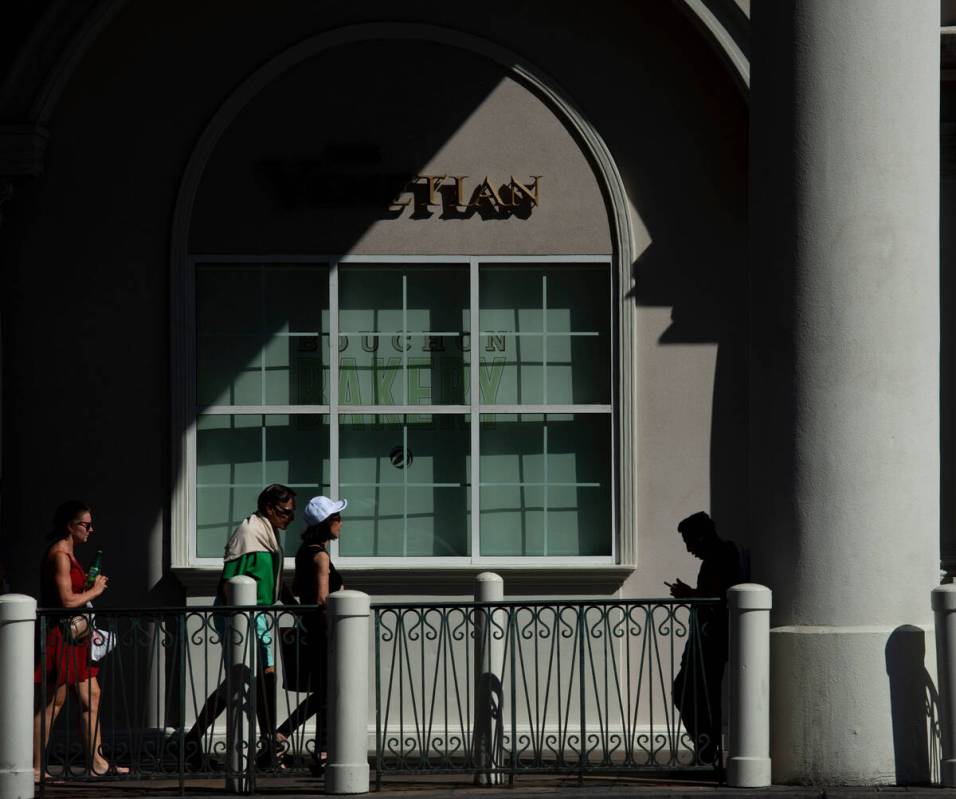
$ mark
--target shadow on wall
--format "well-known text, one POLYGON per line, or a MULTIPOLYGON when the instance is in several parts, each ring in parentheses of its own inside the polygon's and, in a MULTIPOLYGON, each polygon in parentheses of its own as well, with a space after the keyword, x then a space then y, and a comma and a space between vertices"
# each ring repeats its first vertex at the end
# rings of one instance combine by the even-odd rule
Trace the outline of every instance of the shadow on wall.
MULTIPOLYGON (((656 68, 669 79, 641 87, 640 102, 633 105, 634 118, 622 120, 630 126, 627 147, 616 145, 610 132, 606 133, 638 215, 653 240, 632 265, 633 285, 629 295, 639 307, 671 307, 671 323, 658 338, 658 347, 715 344, 717 349, 712 390, 709 477, 710 512, 721 532, 748 549, 754 546, 748 526, 747 478, 748 380, 748 112, 745 97, 709 47, 695 24, 669 28, 669 15, 682 13, 670 4, 655 4, 653 13, 678 58, 659 57, 656 68)), ((673 510, 673 519, 679 519, 683 508, 673 510)), ((633 36, 631 29, 622 29, 621 36, 633 36)))
MULTIPOLYGON (((941 568, 947 572, 947 580, 951 581, 956 572, 956 501, 952 488, 956 479, 956 425, 952 411, 956 397, 956 341, 956 321, 953 316, 956 305, 956 279, 953 275, 953 267, 956 263, 956 225, 945 220, 953 220, 956 207, 956 83, 949 81, 941 84, 941 153, 940 219, 944 220, 940 227, 940 316, 941 320, 940 351, 940 544, 941 568)), ((956 59, 956 50, 950 58, 956 59)))
MULTIPOLYGON (((60 290, 47 298, 42 313, 6 297, 4 350, 15 355, 5 360, 5 418, 18 420, 17 429, 41 429, 37 442, 28 442, 25 436, 6 435, 3 460, 18 467, 6 473, 0 555, 6 564, 24 564, 12 574, 13 589, 39 595, 39 560, 45 542, 18 532, 39 526, 42 534, 55 504, 76 494, 92 504, 103 533, 78 555, 86 564, 97 546, 103 546, 105 569, 120 573, 101 606, 183 605, 182 587, 168 570, 158 585, 152 585, 141 532, 154 526, 153 517, 162 513, 171 489, 165 479, 169 462, 167 372, 168 308, 162 288, 166 282, 166 219, 173 205, 184 154, 167 135, 170 128, 190 143, 204 119, 189 117, 179 127, 144 124, 144 130, 156 130, 156 139, 83 162, 82 152, 98 152, 78 144, 60 149, 43 182, 30 188, 36 195, 30 208, 25 200, 14 209, 25 218, 12 223, 26 228, 30 210, 39 218, 62 220, 50 207, 76 207, 71 181, 85 183, 92 180, 84 171, 92 160, 137 177, 137 186, 124 193, 125 183, 110 171, 102 174, 97 185, 110 185, 113 196, 125 198, 126 209, 121 215, 106 201, 98 203, 95 220, 73 213, 63 228, 62 240, 92 242, 89 247, 103 248, 93 265, 77 254, 76 261, 84 267, 44 274, 47 285, 55 280, 60 290), (83 384, 84 392, 59 408, 57 425, 40 425, 33 415, 45 412, 35 397, 56 394, 55 382, 83 384), (132 401, 130 369, 115 369, 136 351, 144 384, 136 386, 136 397, 150 397, 149 410, 154 412, 140 432, 132 409, 143 416, 142 407, 132 401), (129 242, 99 228, 99 219, 132 218, 123 230, 137 231, 147 226, 160 240, 147 244, 131 235, 129 242), (29 475, 46 474, 38 521, 26 498, 29 475), (128 254, 133 250, 160 254, 156 262, 131 270, 128 254), (136 470, 117 468, 131 459, 130 437, 119 432, 136 429, 136 470), (138 331, 132 340, 118 346, 114 326, 138 331), (97 452, 96 462, 71 457, 71 452, 97 452), (76 323, 77 315, 69 312, 74 303, 87 310, 76 323), (142 151, 155 151, 156 157, 142 162, 142 151), (43 327, 42 334, 31 335, 33 325, 43 327)), ((400 164, 410 175, 437 152, 503 79, 501 70, 491 65, 465 81, 452 74, 426 82, 417 106, 406 109, 387 132, 400 151, 410 151, 409 162, 400 164), (435 118, 424 113, 435 102, 443 109, 435 118)), ((341 114, 331 135, 334 142, 349 137, 343 120, 368 121, 346 108, 319 107, 308 130, 284 130, 271 154, 300 145, 308 153, 317 131, 333 127, 321 122, 336 112, 341 114)), ((379 63, 353 70, 351 80, 374 83, 376 93, 402 90, 408 69, 387 70, 379 63)), ((63 260, 37 245, 12 269, 11 281, 23 280, 24 291, 32 291, 37 272, 26 265, 33 261, 54 264, 63 260)), ((379 216, 349 215, 354 224, 333 226, 338 238, 333 250, 347 252, 379 216)), ((116 97, 126 82, 111 75, 76 91, 85 98, 99 95, 119 107, 116 97)), ((250 363, 266 339, 239 339, 228 362, 250 363)), ((305 450, 312 440, 302 435, 305 446, 288 443, 292 471, 313 467, 305 450)), ((64 112, 59 142, 87 142, 70 136, 79 118, 64 112)), ((258 484, 228 520, 233 524, 253 510, 258 484)), ((228 251, 260 252, 259 241, 232 249, 226 236, 215 243, 228 251)), ((171 562, 169 520, 164 520, 163 569, 171 562)), ((315 210, 305 207, 290 215, 299 223, 295 229, 313 231, 315 224, 303 224, 301 217, 315 210)), ((237 225, 228 213, 220 212, 213 221, 228 230, 237 225)), ((283 482, 305 482, 297 474, 277 475, 283 482)), ((264 179, 251 165, 246 175, 250 181, 264 179)), ((268 252, 280 252, 273 241, 261 242, 268 252)), ((126 27, 128 41, 143 38, 126 27)), ((90 138, 101 136, 99 128, 88 128, 90 138)), ((109 56, 109 42, 104 42, 102 59, 109 56)), ((268 114, 259 124, 274 123, 268 114)), ((225 188, 235 192, 235 178, 225 188)), ((455 52, 458 64, 467 57, 455 52)))
MULTIPOLYGON (((700 93, 693 108, 680 108, 681 125, 662 124, 656 134, 652 126, 641 129, 647 140, 631 146, 637 153, 663 149, 682 153, 680 158, 648 158, 640 162, 626 161, 620 165, 642 223, 653 233, 653 241, 633 264, 634 283, 630 295, 639 307, 671 307, 671 323, 658 339, 658 346, 715 344, 717 348, 712 395, 710 455, 710 511, 720 530, 746 547, 753 546, 747 529, 748 301, 747 203, 748 117, 745 101, 726 72, 716 71, 703 78, 710 53, 685 41, 681 49, 685 59, 681 65, 667 65, 676 73, 686 69, 694 78, 694 89, 700 93), (701 138, 700 131, 717 127, 713 136, 701 138), (663 134, 668 144, 653 140, 663 134)), ((689 40, 696 35, 692 27, 682 32, 689 40)))
POLYGON ((939 697, 937 689, 925 666, 926 649, 925 644, 926 630, 912 625, 902 625, 892 632, 885 648, 886 668, 889 681, 896 781, 897 785, 925 785, 939 782, 941 753, 939 709, 939 697))
MULTIPOLYGON (((427 49, 403 40, 371 40, 324 50, 288 71, 252 98, 216 145, 199 185, 190 228, 191 252, 361 254, 482 252, 503 236, 545 243, 539 214, 532 217, 528 203, 489 210, 483 196, 500 190, 474 175, 521 167, 542 162, 531 141, 547 138, 536 99, 485 56, 433 42, 427 49), (482 208, 452 213, 456 201, 470 198, 482 208), (434 61, 457 66, 420 80, 434 61), (422 181, 432 159, 439 159, 435 177, 422 181), (484 106, 498 102, 503 111, 496 121, 484 106), (444 175, 452 164, 463 173, 458 177, 444 175), (302 103, 309 96, 322 97, 322 103, 302 103), (275 156, 286 152, 298 154, 291 160, 275 156), (489 146, 491 131, 502 139, 489 146)), ((248 467, 261 464, 261 482, 286 482, 300 494, 300 507, 309 495, 330 491, 330 420, 317 414, 201 415, 211 406, 324 405, 334 389, 342 405, 391 405, 433 403, 464 403, 467 354, 463 322, 468 306, 467 272, 459 265, 348 265, 337 274, 337 300, 330 299, 325 265, 284 264, 280 257, 259 264, 199 264, 196 275, 198 352, 197 441, 197 553, 218 558, 228 534, 254 506, 260 474, 248 467), (332 306, 339 310, 339 388, 332 389, 328 334, 332 306), (412 330, 447 332, 398 337, 407 307, 412 330), (242 314, 242 308, 262 308, 260 315, 242 314)), ((458 556, 467 552, 466 470, 467 430, 449 414, 421 419, 366 413, 340 415, 343 492, 350 500, 350 529, 341 554, 385 556, 458 556), (411 500, 396 489, 402 473, 418 484, 411 500)), ((298 544, 301 519, 286 532, 284 544, 290 555, 298 544)), ((481 345, 481 369, 492 370, 494 357, 481 345)))
MULTIPOLYGON (((164 516, 170 485, 167 422, 169 399, 166 263, 168 220, 184 161, 214 93, 225 90, 214 73, 205 74, 206 53, 190 44, 221 28, 221 16, 206 10, 182 26, 174 13, 164 15, 158 30, 147 6, 130 6, 90 52, 58 109, 57 137, 43 182, 33 185, 17 203, 16 241, 4 245, 11 286, 4 309, 4 415, 11 424, 3 443, 5 463, 18 465, 6 475, 0 550, 8 564, 26 564, 15 576, 15 589, 36 591, 39 545, 24 533, 36 528, 33 475, 44 475, 42 500, 50 509, 66 496, 80 495, 95 505, 109 562, 128 565, 106 604, 138 605, 151 579, 142 533, 164 516), (117 48, 130 41, 146 42, 134 66, 118 75, 113 67, 117 48), (57 424, 49 424, 50 404, 35 399, 55 395, 64 383, 86 387, 57 409, 57 424), (132 102, 172 84, 185 87, 174 103, 132 102), (142 136, 105 136, 110 126, 129 118, 140 118, 142 136), (54 282, 60 289, 41 307, 18 299, 41 295, 54 282), (131 458, 129 430, 136 432, 136 470, 117 468, 131 458), (141 368, 117 370, 133 351, 141 368), (97 452, 94 464, 74 456, 76 452, 97 452), (164 56, 172 49, 182 53, 173 66, 164 56), (127 337, 116 337, 115 329, 135 331, 127 337), (88 186, 103 188, 90 199, 88 186)), ((635 303, 673 308, 673 322, 659 344, 717 343, 711 449, 711 509, 721 529, 738 541, 746 514, 746 106, 698 32, 669 4, 624 4, 597 10, 562 1, 540 26, 529 26, 527 4, 499 4, 491 29, 486 10, 448 12, 450 22, 523 52, 579 101, 614 153, 635 208, 654 243, 635 265, 635 303), (588 41, 579 32, 598 15, 603 37, 588 41)), ((408 75, 403 54, 378 71, 356 58, 349 68, 323 72, 333 84, 365 77, 382 93, 415 87, 418 101, 384 129, 397 151, 412 151, 402 171, 414 170, 437 154, 502 79, 498 69, 477 70, 465 81, 468 56, 431 47, 426 73, 408 75)), ((315 106, 304 118, 315 125, 281 128, 270 153, 308 154, 315 149, 317 132, 333 131, 335 141, 353 141, 373 113, 353 103, 334 112, 313 100, 321 87, 309 84, 296 107, 315 106)), ((349 221, 320 230, 308 206, 279 219, 274 231, 291 252, 309 251, 307 237, 335 232, 338 252, 348 251, 376 220, 351 213, 349 221)), ((196 252, 222 251, 218 230, 242 238, 235 251, 274 252, 261 224, 247 226, 220 207, 209 220, 212 241, 191 241, 196 252)), ((321 14, 304 13, 305 29, 348 22, 356 11, 323 8, 321 14)), ((237 7, 229 29, 247 32, 262 21, 237 7)), ((222 61, 226 84, 249 67, 231 52, 222 61)), ((222 192, 243 208, 248 202, 231 173, 222 192)), ((361 13, 392 18, 406 13, 383 5, 361 13)), ((169 564, 169 523, 166 519, 162 563, 169 564)), ((195 219, 211 199, 199 192, 195 219)), ((235 361, 250 355, 237 345, 235 361)), ((494 145, 497 125, 485 137, 494 145)), ((230 146, 227 133, 216 152, 230 146)), ((374 163, 355 166, 375 173, 374 163)), ((501 163, 502 174, 518 166, 501 163)), ((505 220, 480 220, 505 227, 505 220)))
MULTIPOLYGON (((629 294, 638 306, 672 307, 672 323, 659 338, 658 345, 717 344, 717 359, 712 394, 710 457, 710 509, 721 530, 750 547, 746 531, 747 443, 747 116, 745 103, 727 72, 714 69, 715 55, 701 44, 700 34, 672 8, 662 3, 623 14, 633 24, 616 26, 612 52, 645 52, 633 39, 668 34, 667 46, 654 49, 657 68, 670 76, 668 81, 641 80, 642 58, 632 63, 641 102, 615 106, 611 116, 592 95, 592 87, 576 85, 569 75, 557 73, 570 96, 589 99, 584 111, 598 127, 615 156, 635 209, 653 242, 633 265, 634 286, 629 294)), ((312 164, 314 180, 303 179, 303 161, 285 175, 297 176, 298 192, 282 194, 282 215, 264 206, 239 225, 257 191, 239 185, 232 164, 248 157, 249 147, 238 129, 262 127, 248 138, 268 150, 271 135, 279 137, 271 151, 306 152, 329 134, 329 162, 374 174, 410 174, 446 148, 470 116, 495 89, 505 73, 474 55, 431 45, 426 58, 457 65, 454 72, 438 72, 423 84, 403 45, 374 42, 326 53, 290 72, 283 82, 254 100, 218 145, 198 195, 190 241, 193 252, 222 252, 222 240, 248 252, 347 252, 370 233, 383 214, 324 204, 321 177, 330 165, 312 164), (386 143, 376 148, 360 144, 364 131, 374 130, 381 108, 391 108, 386 143), (336 89, 319 93, 314 75, 329 75, 336 89), (302 225, 302 214, 322 211, 324 225, 302 225), (332 68, 345 57, 360 67, 344 75, 332 68), (294 99, 320 93, 324 104, 303 106, 294 99), (375 98, 355 108, 352 97, 375 98), (333 128, 320 124, 323 117, 339 120, 333 128), (443 109, 438 116, 421 112, 428 107, 443 109), (238 202, 233 212, 222 212, 232 202, 238 202), (330 69, 315 69, 326 60, 330 69), (332 107, 337 96, 343 107, 332 107)), ((401 188, 400 181, 383 184, 381 196, 392 196, 401 188)), ((253 351, 232 350, 237 362, 247 362, 253 351)), ((256 350, 263 342, 247 338, 242 345, 256 350)), ((539 52, 541 68, 550 72, 547 54, 539 52)), ((235 375, 226 374, 222 389, 235 375)))

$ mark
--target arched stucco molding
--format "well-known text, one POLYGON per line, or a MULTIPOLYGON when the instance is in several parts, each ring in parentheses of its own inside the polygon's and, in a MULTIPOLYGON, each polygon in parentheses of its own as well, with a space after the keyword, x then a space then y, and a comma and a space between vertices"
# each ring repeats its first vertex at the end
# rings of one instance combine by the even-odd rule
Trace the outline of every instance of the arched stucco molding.
POLYGON ((0 86, 0 115, 7 120, 17 119, 42 128, 47 126, 69 81, 88 51, 96 44, 103 32, 129 2, 129 0, 98 0, 83 2, 75 0, 55 0, 45 11, 31 30, 0 86))
MULTIPOLYGON (((173 215, 170 244, 171 272, 171 384, 190 386, 192 359, 188 350, 193 325, 188 246, 190 225, 195 199, 207 164, 223 134, 249 102, 288 70, 330 48, 371 40, 425 40, 457 47, 490 59, 541 99, 572 134, 590 162, 605 197, 613 245, 619 298, 617 308, 619 333, 616 363, 620 366, 618 384, 618 434, 617 489, 619 557, 622 564, 633 564, 635 556, 634 536, 637 464, 635 391, 636 307, 627 295, 635 253, 628 199, 622 179, 604 139, 557 83, 516 54, 492 42, 465 33, 423 24, 373 23, 345 27, 315 35, 287 49, 257 69, 232 92, 206 126, 193 149, 183 173, 173 215)), ((184 442, 192 419, 193 400, 180 392, 173 398, 172 419, 173 443, 172 566, 188 565, 187 541, 175 532, 190 530, 194 501, 185 478, 196 467, 184 442)))
POLYGON ((750 68, 749 37, 750 33, 749 18, 750 0, 675 0, 693 20, 697 26, 728 65, 744 95, 749 98, 750 68))

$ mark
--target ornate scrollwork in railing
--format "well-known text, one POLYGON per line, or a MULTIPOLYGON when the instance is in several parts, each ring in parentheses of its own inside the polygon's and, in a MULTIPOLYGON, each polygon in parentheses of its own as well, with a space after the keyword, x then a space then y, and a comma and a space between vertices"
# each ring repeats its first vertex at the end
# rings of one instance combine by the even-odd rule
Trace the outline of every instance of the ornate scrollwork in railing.
POLYGON ((714 768, 719 763, 720 685, 726 649, 714 636, 726 635, 724 606, 717 600, 659 600, 418 604, 391 604, 373 606, 375 631, 376 761, 379 782, 388 773, 465 772, 506 774, 714 768))
POLYGON ((48 780, 143 779, 229 778, 238 761, 245 778, 299 776, 320 771, 324 722, 325 643, 316 622, 315 606, 282 606, 250 609, 216 606, 167 609, 96 610, 93 632, 80 639, 69 638, 67 623, 75 611, 39 610, 36 687, 41 733, 47 745, 41 748, 41 793, 48 780), (230 752, 226 710, 239 696, 244 702, 244 751, 230 752), (246 652, 242 663, 230 663, 230 648, 246 652), (232 625, 232 619, 242 617, 248 625, 232 625))
MULTIPOLYGON (((590 600, 428 604, 387 604, 374 606, 375 758, 379 780, 391 773, 471 773, 486 775, 699 769, 719 763, 719 701, 726 632, 726 612, 717 600, 590 600)), ((75 641, 68 636, 73 612, 39 611, 37 688, 43 737, 42 780, 179 778, 244 776, 254 790, 256 776, 282 777, 319 772, 324 751, 325 634, 315 607, 212 607, 96 611, 94 633, 75 641)))

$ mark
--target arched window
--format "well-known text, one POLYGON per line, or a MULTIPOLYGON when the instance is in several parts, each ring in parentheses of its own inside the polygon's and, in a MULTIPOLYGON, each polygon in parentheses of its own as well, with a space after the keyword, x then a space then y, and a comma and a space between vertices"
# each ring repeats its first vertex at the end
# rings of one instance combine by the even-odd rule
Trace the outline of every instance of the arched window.
POLYGON ((174 565, 216 566, 229 533, 255 506, 255 496, 267 482, 287 483, 305 500, 317 493, 348 497, 347 526, 336 554, 347 565, 458 565, 613 564, 622 560, 619 519, 619 267, 607 193, 578 137, 520 73, 461 47, 398 36, 312 48, 250 85, 207 145, 195 174, 178 290, 184 297, 173 345, 183 355, 179 438, 183 464, 174 505, 174 565), (453 75, 433 67, 454 64, 453 75))

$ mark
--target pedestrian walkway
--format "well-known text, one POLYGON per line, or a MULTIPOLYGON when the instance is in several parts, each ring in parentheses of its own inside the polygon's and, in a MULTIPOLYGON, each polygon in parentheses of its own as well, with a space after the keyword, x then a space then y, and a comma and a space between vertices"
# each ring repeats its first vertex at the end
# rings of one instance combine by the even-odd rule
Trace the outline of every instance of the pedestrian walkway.
MULTIPOLYGON (((535 776, 517 779, 514 786, 477 787, 465 779, 441 778, 394 778, 379 792, 371 791, 370 799, 436 799, 441 796, 474 799, 621 799, 626 796, 648 799, 731 799, 773 796, 782 799, 862 799, 867 796, 876 799, 937 799, 956 794, 956 790, 930 786, 906 787, 828 787, 776 786, 760 789, 738 789, 703 781, 681 780, 677 781, 627 777, 556 778, 535 776)), ((46 799, 124 799, 128 797, 179 796, 179 787, 176 781, 126 782, 97 782, 63 785, 50 784, 46 788, 46 799)), ((255 796, 268 797, 290 796, 303 797, 322 796, 322 780, 285 778, 280 780, 259 779, 255 796)), ((237 796, 224 791, 221 783, 195 780, 187 781, 184 796, 188 799, 216 799, 237 796)))

